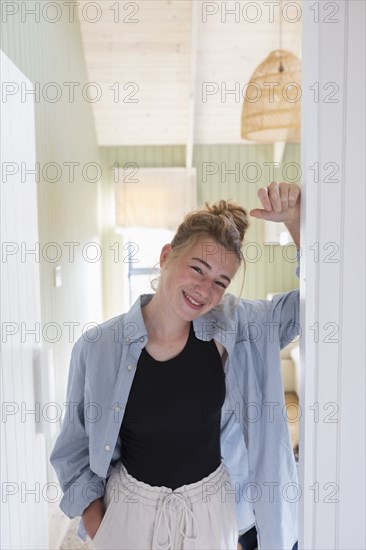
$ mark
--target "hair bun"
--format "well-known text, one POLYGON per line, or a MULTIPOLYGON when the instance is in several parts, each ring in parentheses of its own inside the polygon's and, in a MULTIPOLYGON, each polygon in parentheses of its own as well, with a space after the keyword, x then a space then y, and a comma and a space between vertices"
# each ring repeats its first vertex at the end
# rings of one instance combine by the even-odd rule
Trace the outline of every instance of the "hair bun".
POLYGON ((240 205, 231 201, 222 200, 212 205, 206 203, 204 209, 188 213, 178 228, 176 233, 171 243, 173 253, 177 254, 182 250, 191 246, 201 236, 207 237, 207 235, 213 239, 227 250, 235 253, 240 262, 244 259, 242 250, 242 246, 245 234, 249 224, 247 211, 240 205))
POLYGON ((243 241, 246 232, 249 226, 249 220, 247 210, 237 203, 230 200, 221 200, 216 203, 211 205, 206 202, 206 207, 209 212, 218 216, 227 218, 229 220, 234 224, 239 234, 241 243, 243 241))

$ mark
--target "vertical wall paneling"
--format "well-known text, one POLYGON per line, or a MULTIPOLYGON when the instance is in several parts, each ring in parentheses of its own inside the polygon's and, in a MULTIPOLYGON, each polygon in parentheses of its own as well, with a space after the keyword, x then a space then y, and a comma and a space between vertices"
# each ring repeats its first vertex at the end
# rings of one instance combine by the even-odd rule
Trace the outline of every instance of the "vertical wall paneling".
POLYGON ((321 3, 312 5, 306 3, 304 12, 303 135, 304 205, 305 219, 301 284, 302 297, 307 297, 303 305, 301 324, 304 336, 301 357, 304 366, 300 400, 303 413, 300 434, 300 481, 302 489, 299 548, 328 549, 365 549, 365 402, 364 398, 365 378, 365 254, 365 165, 363 161, 365 148, 365 3, 352 0, 333 2, 334 16, 330 22, 321 11, 316 18, 314 8, 323 8, 321 3), (314 167, 319 166, 319 178, 315 176, 314 167))
MULTIPOLYGON (((99 215, 100 181, 94 179, 92 170, 86 174, 83 170, 88 163, 100 163, 91 103, 85 100, 80 91, 89 80, 86 72, 78 19, 71 23, 68 17, 68 10, 62 5, 62 19, 53 23, 42 17, 42 5, 38 2, 27 2, 26 9, 41 9, 41 17, 36 21, 34 16, 24 13, 25 4, 2 25, 2 49, 30 80, 30 90, 39 82, 40 92, 35 101, 36 158, 41 170, 37 187, 39 239, 41 254, 40 261, 42 326, 52 323, 59 327, 59 337, 54 339, 51 333, 42 340, 53 347, 58 402, 63 403, 66 390, 66 383, 71 347, 87 322, 99 322, 103 319, 101 282, 102 278, 101 261, 90 261, 86 253, 90 242, 101 246, 100 235, 101 231, 99 215), (62 286, 55 289, 54 280, 55 268, 59 264, 62 270, 62 286), (48 86, 54 81, 61 92, 60 100, 52 101, 52 90, 48 86), (70 101, 66 82, 76 82, 74 101, 70 101), (58 167, 60 178, 55 177, 55 170, 44 171, 49 164, 58 167), (76 323, 74 334, 70 335, 66 323, 76 323), (68 163, 77 163, 73 178, 68 167, 68 163), (71 247, 64 243, 76 243, 73 255, 71 247), (58 254, 49 246, 51 242, 58 248, 58 254)), ((27 94, 26 102, 33 96, 27 94)))
POLYGON ((344 228, 343 237, 344 249, 342 267, 343 290, 341 301, 342 325, 348 329, 344 334, 341 352, 342 370, 339 377, 338 398, 342 406, 342 423, 338 445, 338 452, 341 456, 338 465, 339 484, 342 488, 342 498, 339 503, 337 530, 337 540, 339 548, 345 548, 349 542, 356 548, 366 547, 366 533, 363 519, 366 514, 365 490, 358 489, 366 486, 365 471, 365 435, 366 431, 365 390, 366 385, 365 374, 365 253, 365 170, 365 95, 366 89, 365 82, 366 50, 365 35, 366 5, 353 0, 349 3, 346 21, 347 43, 347 65, 343 80, 347 99, 346 118, 343 153, 344 157, 344 177, 347 184, 343 193, 344 209, 344 228), (360 425, 360 436, 355 447, 355 432, 347 428, 354 422, 360 425), (358 300, 362 306, 355 319, 354 312, 354 305, 358 300), (352 289, 352 298, 349 297, 349 289, 352 289), (353 533, 350 541, 349 528, 353 533), (355 261, 355 273, 352 267, 355 261), (354 365, 351 369, 351 377, 349 365, 354 365), (354 400, 358 405, 353 407, 354 400), (351 507, 352 502, 355 510, 351 507))
MULTIPOLYGON (((70 23, 66 4, 59 3, 63 14, 60 20, 53 23, 42 17, 42 3, 30 1, 21 4, 17 13, 1 21, 2 50, 25 75, 20 85, 30 90, 39 82, 40 94, 35 98, 28 94, 25 98, 25 105, 34 100, 35 144, 36 158, 27 160, 24 169, 33 170, 37 161, 39 168, 36 190, 38 214, 38 235, 28 248, 40 247, 40 313, 41 319, 40 344, 53 350, 55 373, 55 399, 62 407, 65 400, 67 375, 72 346, 88 322, 99 322, 103 321, 102 300, 102 260, 90 261, 86 253, 91 242, 101 247, 102 221, 100 217, 100 178, 93 178, 92 169, 86 176, 82 169, 89 163, 100 163, 91 103, 85 100, 81 93, 82 88, 88 82, 78 19, 70 23), (61 89, 61 97, 56 101, 48 100, 47 87, 52 81, 61 89), (77 82, 74 101, 70 101, 66 82, 77 82), (62 274, 62 286, 55 288, 55 267, 60 267, 62 274), (34 15, 24 14, 25 10, 38 8, 41 12, 40 18, 36 22, 34 15), (78 164, 72 178, 67 165, 74 162, 78 164), (73 248, 64 243, 75 243, 74 255, 70 252, 73 248), (56 169, 43 172, 51 163, 56 169), (74 323, 75 331, 70 331, 70 324, 74 323), (54 177, 57 168, 60 176, 54 177), (43 331, 48 326, 53 328, 43 331)), ((31 519, 24 518, 19 524, 23 527, 12 530, 12 548, 19 548, 19 541, 15 539, 23 529, 33 528, 43 518, 40 514, 31 519)), ((16 137, 23 133, 23 125, 13 122, 6 132, 16 137)), ((39 458, 37 464, 43 464, 49 480, 54 481, 54 473, 48 462, 39 458)), ((47 437, 44 455, 47 459, 54 440, 47 437)), ((21 301, 25 299, 26 279, 20 277, 19 286, 22 290, 21 301)), ((25 188, 34 176, 28 174, 23 177, 25 188)), ((42 541, 38 547, 47 548, 49 544, 42 541)), ((20 194, 19 201, 25 201, 25 196, 20 194)), ((16 97, 21 98, 21 87, 16 97)), ((47 532, 47 523, 41 532, 47 532)), ((28 254, 27 263, 33 257, 28 254)), ((12 211, 20 207, 15 204, 12 211)))
MULTIPOLYGON (((38 240, 37 191, 35 181, 23 183, 19 174, 16 181, 3 181, 1 189, 1 231, 3 244, 7 250, 19 251, 2 258, 1 269, 2 290, 1 295, 2 343, 2 399, 3 403, 1 429, 1 477, 2 489, 1 512, 2 521, 1 536, 1 547, 9 549, 48 548, 48 513, 45 489, 47 479, 45 441, 44 436, 38 432, 37 425, 40 420, 33 374, 35 352, 41 347, 34 331, 41 320, 40 286, 39 265, 33 258, 22 259, 21 250, 25 248, 33 249, 38 240)), ((2 142, 1 155, 3 166, 7 163, 35 163, 35 145, 34 102, 21 102, 19 97, 10 97, 2 106, 2 134, 8 136, 2 142), (13 131, 17 128, 22 128, 22 132, 13 131)), ((2 78, 4 82, 11 82, 31 84, 5 54, 1 53, 2 78)))

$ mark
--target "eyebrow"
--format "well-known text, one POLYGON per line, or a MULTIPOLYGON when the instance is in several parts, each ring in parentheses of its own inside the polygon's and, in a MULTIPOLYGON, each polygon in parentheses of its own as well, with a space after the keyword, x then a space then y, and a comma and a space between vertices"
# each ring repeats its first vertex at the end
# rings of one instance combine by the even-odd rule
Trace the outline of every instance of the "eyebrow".
MULTIPOLYGON (((212 269, 212 267, 205 261, 199 258, 195 257, 193 257, 192 260, 195 260, 199 262, 203 265, 208 269, 211 271, 212 269)), ((225 275, 223 274, 218 276, 226 280, 230 283, 231 283, 231 279, 225 275)))

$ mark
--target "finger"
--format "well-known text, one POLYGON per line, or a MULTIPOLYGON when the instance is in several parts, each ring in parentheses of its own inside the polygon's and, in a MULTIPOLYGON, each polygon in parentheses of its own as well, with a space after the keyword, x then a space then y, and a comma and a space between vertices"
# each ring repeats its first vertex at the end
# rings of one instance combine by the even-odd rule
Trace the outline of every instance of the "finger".
POLYGON ((249 215, 254 217, 255 218, 263 218, 263 213, 267 212, 266 211, 259 208, 252 208, 254 209, 249 211, 249 215))
POLYGON ((272 210, 272 206, 268 196, 268 192, 267 188, 260 188, 257 193, 258 196, 265 210, 270 211, 272 210))
POLYGON ((261 209, 253 209, 249 211, 250 216, 255 217, 261 219, 267 219, 267 218, 270 214, 267 210, 261 209))
POLYGON ((271 203, 273 211, 278 213, 282 211, 282 206, 279 188, 279 184, 275 182, 273 182, 266 188, 268 189, 268 193, 269 199, 271 203))
POLYGON ((279 189, 281 204, 281 210, 283 211, 287 211, 289 206, 289 184, 285 182, 281 182, 279 185, 279 189))
POLYGON ((291 184, 289 188, 289 206, 290 208, 295 206, 300 196, 300 188, 299 186, 295 184, 291 184))

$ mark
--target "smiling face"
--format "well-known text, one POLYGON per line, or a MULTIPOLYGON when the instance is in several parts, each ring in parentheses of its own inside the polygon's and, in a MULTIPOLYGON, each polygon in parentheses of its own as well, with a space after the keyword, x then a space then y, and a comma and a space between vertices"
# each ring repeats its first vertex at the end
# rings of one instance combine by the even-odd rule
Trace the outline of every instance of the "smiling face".
POLYGON ((239 266, 239 260, 235 254, 227 250, 210 237, 200 237, 191 247, 176 256, 170 245, 164 245, 160 260, 162 270, 160 283, 158 291, 162 304, 182 320, 189 321, 208 312, 218 304, 230 282, 233 278, 239 266))

